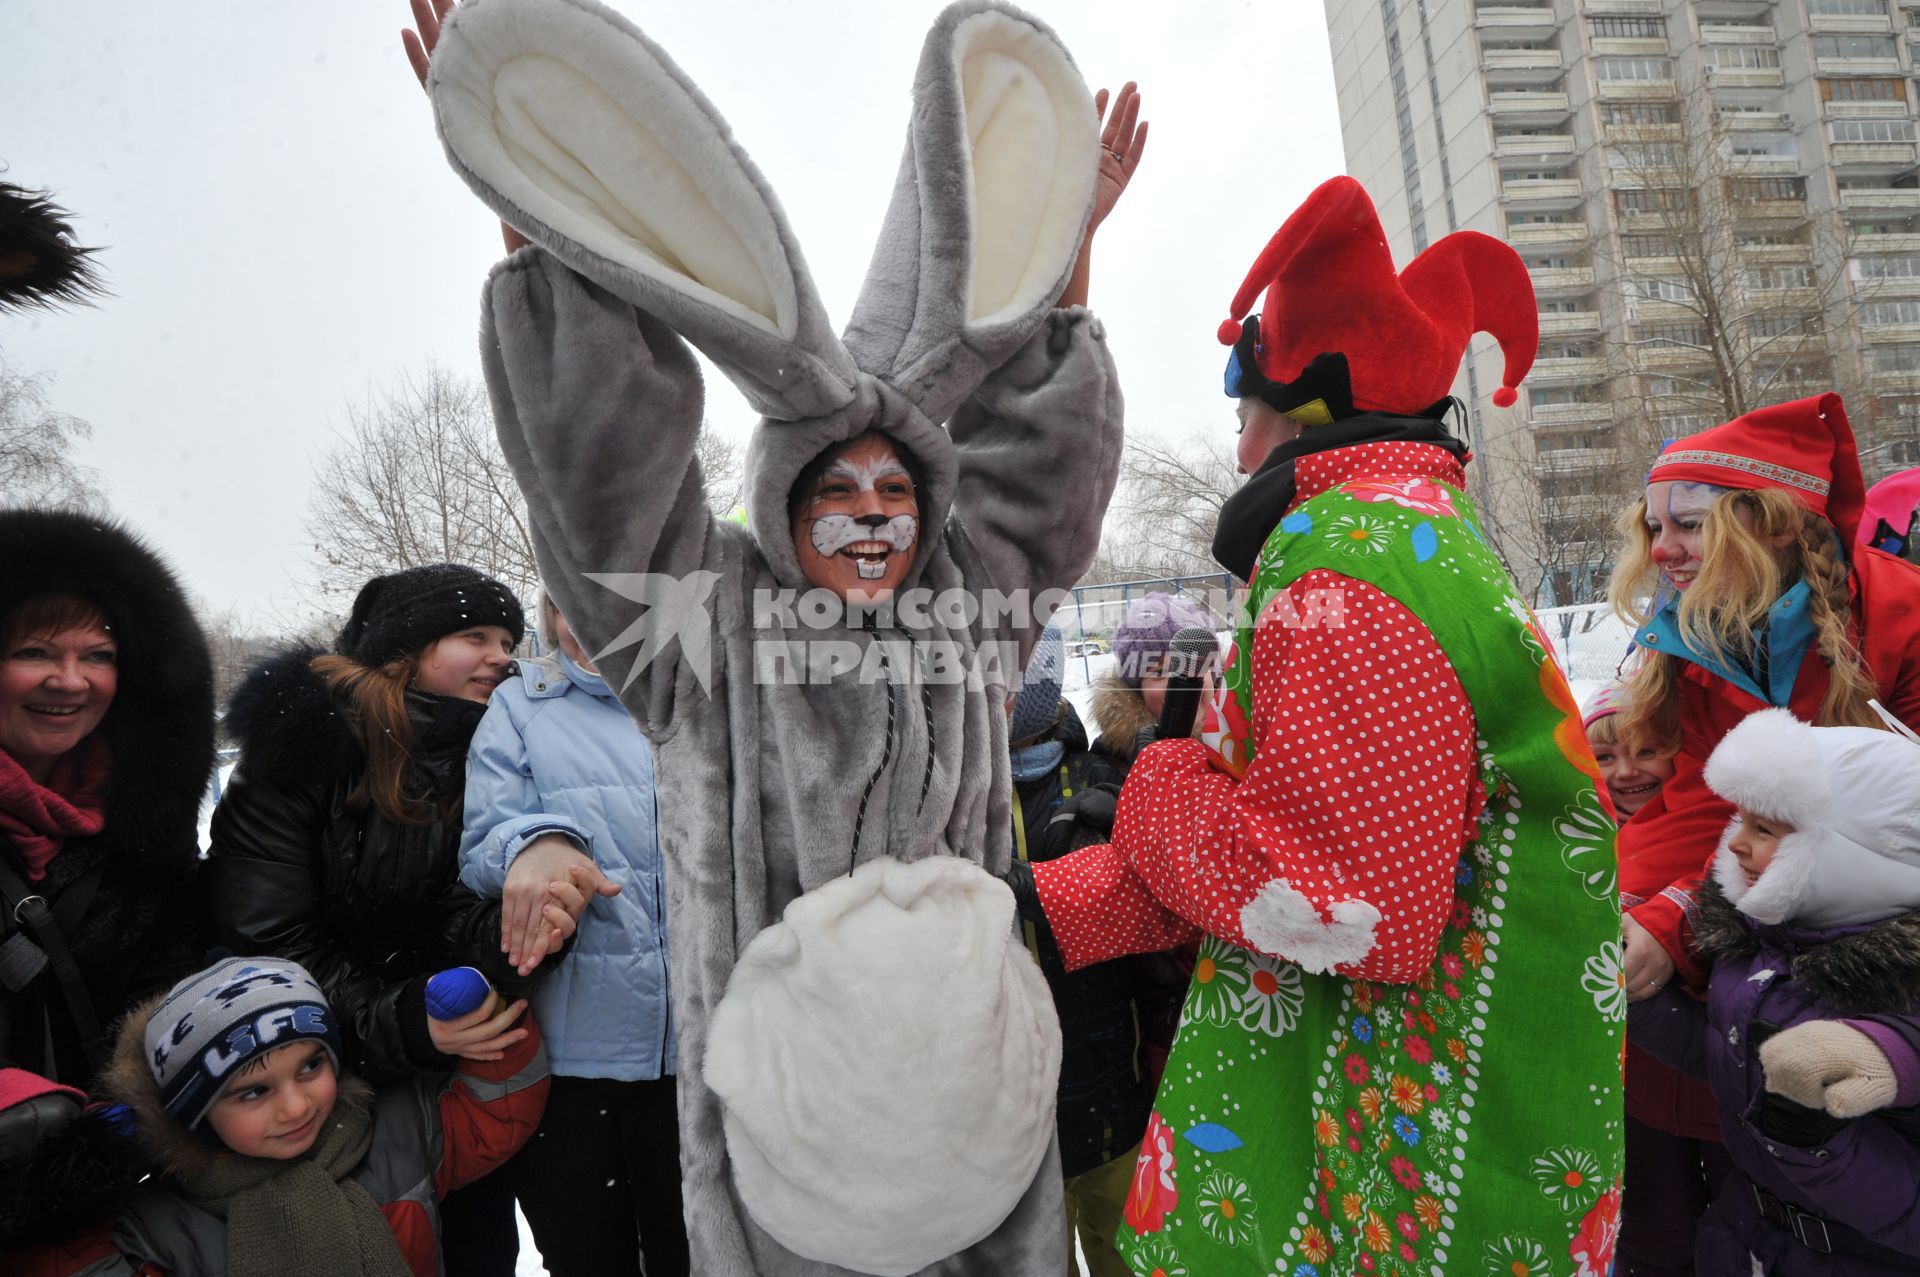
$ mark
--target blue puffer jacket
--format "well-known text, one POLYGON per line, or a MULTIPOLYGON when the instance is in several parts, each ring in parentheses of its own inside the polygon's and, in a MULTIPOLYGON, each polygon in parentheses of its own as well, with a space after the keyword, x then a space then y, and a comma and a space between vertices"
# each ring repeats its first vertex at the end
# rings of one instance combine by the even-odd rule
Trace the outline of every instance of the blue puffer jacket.
POLYGON ((670 1013, 665 899, 652 758, 648 745, 605 681, 558 653, 526 662, 496 690, 473 740, 467 770, 460 878, 482 897, 499 898, 513 858, 542 833, 563 833, 588 851, 604 874, 623 889, 617 896, 595 898, 581 919, 571 952, 539 981, 532 1001, 555 1075, 638 1080, 674 1073, 675 1045, 670 1013))

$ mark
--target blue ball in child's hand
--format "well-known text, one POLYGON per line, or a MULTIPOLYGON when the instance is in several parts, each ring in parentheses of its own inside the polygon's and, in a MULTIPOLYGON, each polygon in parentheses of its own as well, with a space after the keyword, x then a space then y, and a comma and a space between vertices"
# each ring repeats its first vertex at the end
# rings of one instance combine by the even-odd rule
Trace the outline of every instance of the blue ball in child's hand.
POLYGON ((473 967, 460 967, 443 971, 430 978, 425 989, 426 1010, 431 1018, 438 1020, 452 1020, 468 1014, 483 1003, 492 988, 483 974, 473 967))

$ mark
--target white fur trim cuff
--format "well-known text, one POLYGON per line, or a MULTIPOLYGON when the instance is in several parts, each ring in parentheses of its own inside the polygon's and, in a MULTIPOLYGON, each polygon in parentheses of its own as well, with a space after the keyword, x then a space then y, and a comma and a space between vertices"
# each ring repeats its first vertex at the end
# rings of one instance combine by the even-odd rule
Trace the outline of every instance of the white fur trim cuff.
POLYGON ((1241 910, 1240 926, 1250 945, 1258 951, 1295 962, 1310 973, 1325 974, 1340 966, 1358 964, 1374 947, 1374 934, 1381 915, 1373 905, 1356 898, 1331 903, 1326 912, 1331 921, 1324 919, 1315 904, 1284 879, 1273 879, 1241 910))

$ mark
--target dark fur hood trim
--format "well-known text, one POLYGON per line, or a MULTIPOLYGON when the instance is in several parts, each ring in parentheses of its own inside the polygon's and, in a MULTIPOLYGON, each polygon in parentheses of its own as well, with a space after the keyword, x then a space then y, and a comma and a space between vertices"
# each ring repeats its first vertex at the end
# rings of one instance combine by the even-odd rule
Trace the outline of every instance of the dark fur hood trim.
POLYGON ((119 647, 117 692, 99 730, 113 753, 102 840, 115 850, 116 862, 140 876, 157 880, 177 877, 192 860, 200 804, 213 766, 214 738, 211 664, 207 642, 179 583, 162 559, 135 535, 106 518, 66 511, 0 510, 0 617, 38 596, 75 593, 92 601, 105 613, 119 647))
POLYGON ((1125 683, 1115 672, 1107 671, 1097 682, 1088 712, 1099 735, 1094 747, 1129 763, 1136 754, 1136 741, 1141 730, 1156 724, 1156 719, 1148 710, 1139 691, 1125 683))
POLYGON ((1716 962, 1744 960, 1759 951, 1763 937, 1794 941, 1789 966, 1790 976, 1814 1001, 1843 1015, 1864 1014, 1920 1014, 1920 910, 1901 915, 1862 930, 1825 939, 1818 933, 1782 926, 1762 926, 1743 915, 1710 878, 1700 888, 1693 934, 1702 953, 1716 962))
MULTIPOLYGON (((148 1021, 166 995, 161 993, 141 1003, 124 1020, 112 1059, 102 1072, 97 1092, 100 1097, 126 1104, 134 1113, 139 1144, 149 1169, 167 1177, 199 1169, 232 1154, 211 1135, 189 1129, 165 1111, 157 1084, 147 1066, 144 1037, 148 1021)), ((337 1105, 369 1108, 373 1101, 374 1089, 362 1079, 344 1074, 340 1075, 337 1105)))
POLYGON ((311 663, 326 652, 321 648, 303 647, 272 655, 252 668, 229 697, 225 722, 241 748, 241 764, 249 776, 285 784, 331 780, 350 773, 358 764, 358 748, 346 719, 337 709, 331 693, 311 663))

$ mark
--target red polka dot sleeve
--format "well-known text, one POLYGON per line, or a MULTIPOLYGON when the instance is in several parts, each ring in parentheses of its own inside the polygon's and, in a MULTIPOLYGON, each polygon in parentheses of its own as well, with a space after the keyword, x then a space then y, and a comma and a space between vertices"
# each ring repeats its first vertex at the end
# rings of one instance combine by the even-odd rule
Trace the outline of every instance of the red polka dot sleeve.
POLYGON ((1293 583, 1294 616, 1308 616, 1307 591, 1333 589, 1343 595, 1342 625, 1302 628, 1264 623, 1255 631, 1252 736, 1258 751, 1242 780, 1214 769, 1198 741, 1162 742, 1141 753, 1122 791, 1113 843, 1033 866, 1040 897, 1067 963, 1072 967, 1167 947, 1202 929, 1227 942, 1298 961, 1308 969, 1394 982, 1410 982, 1431 963, 1448 912, 1459 857, 1484 797, 1476 772, 1474 716, 1447 657, 1424 626, 1398 602, 1370 585, 1319 569, 1293 583))

